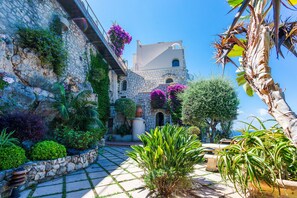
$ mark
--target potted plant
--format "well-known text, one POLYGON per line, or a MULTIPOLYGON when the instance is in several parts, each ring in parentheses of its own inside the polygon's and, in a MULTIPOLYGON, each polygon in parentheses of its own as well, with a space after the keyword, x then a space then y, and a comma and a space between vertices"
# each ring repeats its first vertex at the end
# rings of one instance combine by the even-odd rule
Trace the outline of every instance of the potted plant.
POLYGON ((246 196, 248 194, 255 197, 263 196, 276 197, 297 197, 297 149, 289 139, 284 134, 282 129, 277 125, 275 125, 270 128, 266 128, 263 122, 258 119, 262 129, 260 129, 252 125, 252 123, 248 124, 247 129, 242 131, 243 135, 236 137, 234 143, 219 152, 220 157, 218 163, 218 168, 221 175, 224 180, 229 180, 233 183, 236 190, 246 196))

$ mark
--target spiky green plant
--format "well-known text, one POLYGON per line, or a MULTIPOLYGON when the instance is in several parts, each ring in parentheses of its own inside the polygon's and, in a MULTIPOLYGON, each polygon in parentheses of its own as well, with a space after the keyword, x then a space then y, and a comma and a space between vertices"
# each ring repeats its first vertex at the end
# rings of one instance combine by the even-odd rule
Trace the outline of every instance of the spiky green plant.
POLYGON ((53 91, 55 94, 55 101, 54 106, 59 112, 62 119, 62 124, 69 127, 77 130, 81 130, 85 131, 103 127, 102 123, 99 119, 99 115, 97 109, 97 103, 92 101, 88 100, 92 92, 88 90, 83 91, 76 95, 75 95, 69 91, 65 90, 64 86, 58 83, 53 85, 53 91))
POLYGON ((14 132, 15 131, 13 131, 9 133, 7 133, 6 128, 4 130, 3 128, 0 134, 0 148, 9 147, 7 146, 12 146, 19 143, 19 142, 17 138, 13 138, 12 136, 14 132))
POLYGON ((189 174, 193 172, 195 164, 200 162, 203 156, 202 153, 203 149, 199 140, 197 140, 197 136, 189 133, 186 128, 175 126, 167 125, 162 128, 157 128, 138 137, 143 142, 143 146, 132 146, 133 151, 129 152, 127 155, 137 162, 138 166, 145 171, 144 178, 145 183, 151 190, 155 190, 163 197, 168 197, 173 193, 181 189, 186 190, 190 185, 189 174))
POLYGON ((220 157, 218 163, 219 172, 224 180, 229 180, 233 183, 236 190, 245 195, 248 193, 249 185, 252 185, 261 191, 262 191, 260 182, 264 182, 274 188, 278 186, 277 179, 297 180, 297 163, 296 159, 297 155, 297 150, 289 139, 284 134, 281 128, 277 124, 269 128, 266 128, 263 122, 258 119, 261 127, 260 129, 249 123, 247 129, 242 131, 243 135, 235 138, 236 143, 229 146, 219 152, 220 157))

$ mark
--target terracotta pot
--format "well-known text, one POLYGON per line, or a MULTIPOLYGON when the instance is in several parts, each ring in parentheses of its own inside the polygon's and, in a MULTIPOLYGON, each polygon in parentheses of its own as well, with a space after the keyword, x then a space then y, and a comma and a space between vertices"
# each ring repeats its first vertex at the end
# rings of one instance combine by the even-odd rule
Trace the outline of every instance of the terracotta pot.
MULTIPOLYGON (((264 195, 268 197, 273 197, 277 198, 281 197, 282 198, 296 198, 297 196, 297 183, 296 181, 282 180, 277 180, 277 181, 279 185, 279 189, 278 187, 274 187, 274 189, 266 184, 265 182, 261 182, 260 184, 264 195)), ((259 197, 261 194, 260 190, 254 186, 250 184, 249 188, 250 194, 251 192, 251 197, 259 197)))
POLYGON ((136 117, 142 117, 143 113, 142 106, 137 106, 136 113, 136 117))

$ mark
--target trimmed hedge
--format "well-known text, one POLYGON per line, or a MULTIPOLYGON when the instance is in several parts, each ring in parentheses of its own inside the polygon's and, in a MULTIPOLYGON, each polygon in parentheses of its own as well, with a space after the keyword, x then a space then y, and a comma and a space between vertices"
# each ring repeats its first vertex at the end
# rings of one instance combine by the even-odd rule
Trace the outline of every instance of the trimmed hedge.
POLYGON ((15 145, 6 147, 0 149, 0 170, 4 170, 14 168, 16 168, 26 162, 27 159, 25 154, 25 150, 18 146, 15 145))
POLYGON ((64 157, 67 155, 65 146, 53 141, 44 141, 36 144, 33 148, 31 152, 31 158, 34 160, 48 160, 60 158, 64 157))

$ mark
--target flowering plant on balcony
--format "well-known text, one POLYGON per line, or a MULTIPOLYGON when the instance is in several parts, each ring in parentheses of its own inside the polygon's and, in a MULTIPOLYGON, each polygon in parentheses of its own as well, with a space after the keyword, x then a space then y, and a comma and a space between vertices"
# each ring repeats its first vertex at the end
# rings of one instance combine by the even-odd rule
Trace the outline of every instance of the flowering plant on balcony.
POLYGON ((151 107, 155 109, 157 109, 164 108, 166 103, 166 95, 162 90, 158 89, 157 89, 153 91, 152 91, 150 95, 151 103, 151 107))
POLYGON ((174 84, 167 87, 168 100, 168 103, 169 109, 171 113, 173 122, 176 124, 182 124, 181 117, 181 112, 182 108, 181 103, 182 101, 178 98, 178 94, 183 92, 186 88, 186 86, 181 84, 174 84))
POLYGON ((117 24, 113 24, 108 32, 108 34, 112 43, 112 46, 111 46, 115 52, 115 53, 119 58, 123 53, 123 52, 125 44, 129 44, 131 42, 132 38, 129 33, 125 31, 122 27, 117 24))

